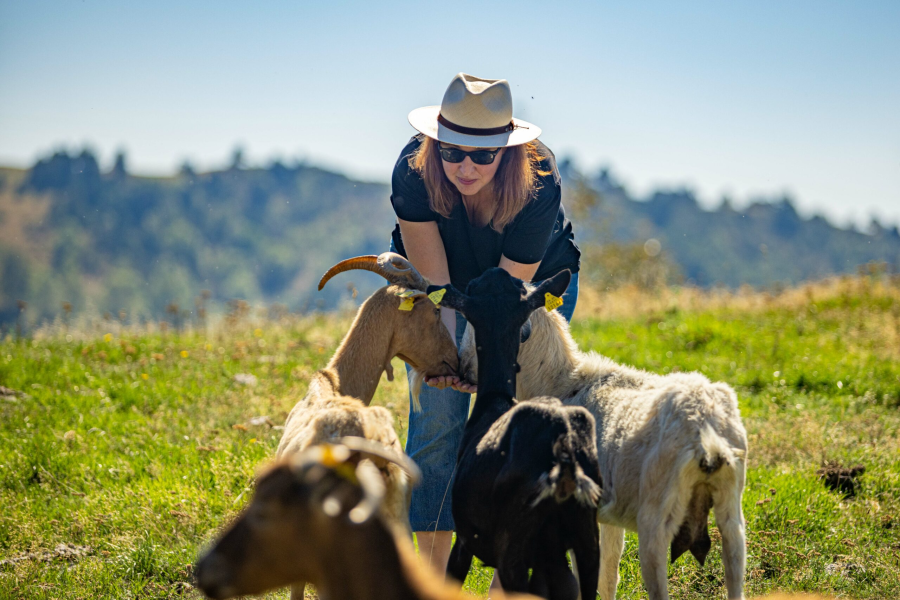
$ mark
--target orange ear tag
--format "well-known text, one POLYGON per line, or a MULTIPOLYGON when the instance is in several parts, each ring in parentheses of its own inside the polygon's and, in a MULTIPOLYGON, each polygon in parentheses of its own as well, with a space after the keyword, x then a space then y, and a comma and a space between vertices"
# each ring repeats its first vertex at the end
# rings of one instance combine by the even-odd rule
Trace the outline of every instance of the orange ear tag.
POLYGON ((545 309, 549 312, 563 305, 563 301, 561 297, 557 297, 548 292, 545 295, 545 309))
POLYGON ((411 297, 403 298, 399 306, 399 311, 412 311, 414 306, 414 299, 411 297))
POLYGON ((428 298, 436 305, 439 305, 444 296, 446 292, 446 288, 440 289, 428 294, 428 298))

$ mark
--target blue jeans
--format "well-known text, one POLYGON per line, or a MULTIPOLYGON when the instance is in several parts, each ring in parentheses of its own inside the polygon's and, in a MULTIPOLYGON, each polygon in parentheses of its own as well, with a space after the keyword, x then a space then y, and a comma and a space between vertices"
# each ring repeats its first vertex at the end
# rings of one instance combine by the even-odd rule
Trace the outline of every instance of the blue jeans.
MULTIPOLYGON (((410 409, 406 452, 422 470, 423 477, 420 485, 413 490, 410 511, 410 523, 413 531, 450 531, 455 529, 451 511, 450 494, 459 446, 469 411, 471 395, 448 388, 440 390, 423 384, 419 398, 423 410, 417 413, 410 409)), ((557 310, 570 322, 576 305, 578 290, 578 274, 575 273, 563 297, 564 305, 557 310)), ((457 313, 456 341, 460 345, 467 322, 461 314, 457 313)), ((407 366, 408 379, 411 369, 407 366)))

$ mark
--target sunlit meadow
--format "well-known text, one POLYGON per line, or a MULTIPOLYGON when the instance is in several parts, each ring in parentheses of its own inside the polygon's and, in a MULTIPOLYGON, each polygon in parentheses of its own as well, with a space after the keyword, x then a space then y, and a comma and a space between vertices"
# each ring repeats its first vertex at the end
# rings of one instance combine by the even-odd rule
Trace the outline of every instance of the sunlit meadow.
MULTIPOLYGON (((273 457, 287 412, 304 393, 310 375, 327 361, 348 326, 351 314, 303 316, 239 311, 215 324, 125 326, 114 318, 48 326, 21 339, 9 335, 0 346, 0 598, 199 598, 191 583, 191 566, 201 549, 249 501, 256 473, 273 457)), ((848 598, 900 597, 900 282, 880 276, 838 279, 776 292, 706 292, 673 287, 653 293, 624 289, 611 293, 584 292, 572 330, 581 346, 651 371, 697 370, 736 387, 751 446, 744 506, 748 532, 748 596, 779 589, 821 591, 848 598), (816 473, 823 465, 864 466, 851 495, 828 489, 816 473)), ((714 548, 704 569, 686 555, 668 568, 673 598, 725 598, 719 542, 713 530, 714 548)), ((404 379, 383 383, 373 401, 395 411, 398 431, 405 438, 408 406, 404 379)), ((629 533, 621 571, 621 598, 643 597, 635 536, 629 533)), ((466 583, 473 592, 486 594, 490 570, 478 567, 466 583)), ((286 589, 266 596, 287 598, 286 589)))

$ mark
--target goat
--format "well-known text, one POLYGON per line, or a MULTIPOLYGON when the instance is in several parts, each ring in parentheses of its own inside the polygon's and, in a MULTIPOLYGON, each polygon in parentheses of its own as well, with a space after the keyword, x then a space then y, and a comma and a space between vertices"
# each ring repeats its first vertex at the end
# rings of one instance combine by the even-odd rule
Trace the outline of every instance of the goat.
POLYGON ((318 445, 276 463, 259 478, 254 496, 242 514, 198 562, 194 571, 197 586, 209 597, 219 600, 246 594, 255 594, 300 581, 314 583, 322 600, 474 600, 457 588, 444 583, 439 576, 417 558, 407 533, 378 514, 377 507, 384 497, 385 488, 376 468, 367 459, 390 462, 414 475, 417 470, 410 459, 365 440, 344 437, 338 444, 318 445))
MULTIPOLYGON (((369 406, 383 372, 392 378, 391 359, 398 355, 423 376, 446 376, 454 374, 457 364, 456 345, 440 318, 440 311, 419 291, 408 299, 397 298, 397 294, 409 290, 411 285, 422 287, 424 280, 406 260, 396 254, 386 253, 378 257, 360 257, 339 263, 322 278, 320 289, 336 273, 353 268, 372 270, 393 283, 376 291, 361 306, 349 330, 326 367, 312 376, 306 395, 290 411, 277 452, 278 458, 299 452, 311 446, 346 436, 357 436, 372 440, 401 454, 402 447, 394 429, 393 415, 383 407, 369 406), (398 310, 399 303, 405 301, 411 304, 410 310, 398 310)), ((381 464, 387 490, 381 509, 385 517, 409 529, 408 509, 411 490, 406 474, 392 462, 381 464)), ((298 582, 292 589, 292 598, 298 600, 303 598, 303 584, 298 582)))
MULTIPOLYGON (((565 405, 586 407, 594 417, 604 493, 598 516, 601 523, 600 593, 603 600, 614 600, 625 529, 637 530, 642 577, 651 600, 668 599, 665 557, 667 545, 671 545, 672 562, 688 549, 702 566, 712 543, 707 532, 709 510, 713 508, 723 543, 723 559, 728 599, 742 598, 745 563, 745 525, 741 507, 748 444, 734 391, 725 383, 712 383, 700 373, 675 373, 663 376, 624 366, 598 354, 580 352, 564 320, 559 314, 537 311, 529 318, 530 338, 521 345, 517 360, 521 366, 516 387, 520 400, 549 394, 561 398, 565 405)), ((466 330, 461 346, 461 378, 475 384, 480 377, 480 355, 476 349, 477 331, 466 330)))
POLYGON ((465 295, 451 286, 429 287, 428 292, 443 294, 440 304, 461 312, 473 327, 478 343, 480 389, 461 441, 452 493, 452 510, 458 533, 450 555, 447 574, 463 582, 476 555, 487 565, 496 567, 504 591, 529 592, 548 598, 575 599, 579 593, 586 600, 596 597, 599 555, 596 513, 601 484, 592 416, 584 408, 564 407, 555 397, 517 403, 513 398, 520 329, 532 311, 545 304, 545 293, 561 296, 570 282, 570 273, 565 270, 531 290, 500 268, 491 269, 469 283, 465 295), (567 564, 566 551, 573 549, 580 582, 576 582, 567 564), (529 568, 534 570, 529 582, 529 568))

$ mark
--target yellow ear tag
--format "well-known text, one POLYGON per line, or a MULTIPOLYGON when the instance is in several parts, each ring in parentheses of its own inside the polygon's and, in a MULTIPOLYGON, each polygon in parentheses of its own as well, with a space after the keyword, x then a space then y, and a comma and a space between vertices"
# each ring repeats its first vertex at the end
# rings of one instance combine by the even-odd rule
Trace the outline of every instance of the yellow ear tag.
POLYGON ((563 305, 563 301, 561 297, 557 297, 548 292, 545 295, 545 309, 549 312, 563 305))
POLYGON ((399 311, 412 311, 414 306, 414 299, 411 297, 403 298, 399 306, 399 311))
POLYGON ((354 484, 358 483, 355 470, 352 464, 348 463, 343 463, 335 467, 335 471, 343 478, 349 481, 354 484))
POLYGON ((410 290, 409 289, 399 292, 398 291, 395 295, 402 298, 408 298, 414 296, 419 293, 415 290, 410 290))
POLYGON ((327 444, 321 446, 321 462, 324 466, 332 468, 339 464, 339 462, 335 456, 331 446, 327 444))
POLYGON ((446 289, 440 289, 428 294, 428 298, 436 305, 440 304, 441 301, 446 293, 446 289))
POLYGON ((332 469, 341 477, 353 483, 357 483, 354 466, 338 458, 333 451, 333 447, 329 444, 324 444, 321 448, 321 456, 320 460, 322 465, 332 469))

